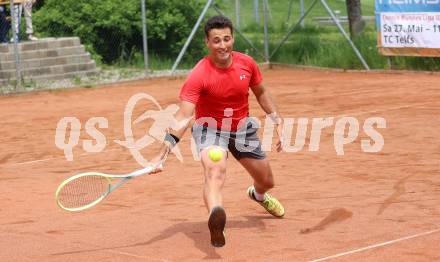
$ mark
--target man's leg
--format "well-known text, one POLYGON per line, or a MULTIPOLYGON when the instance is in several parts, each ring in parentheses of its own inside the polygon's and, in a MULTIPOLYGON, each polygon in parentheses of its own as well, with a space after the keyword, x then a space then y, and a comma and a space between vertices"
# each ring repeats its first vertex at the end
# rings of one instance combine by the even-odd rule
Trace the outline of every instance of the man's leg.
POLYGON ((265 193, 274 187, 274 180, 271 168, 269 162, 267 158, 263 159, 255 159, 248 157, 244 157, 239 160, 240 163, 247 171, 252 177, 254 181, 254 186, 257 193, 261 194, 265 193))
POLYGON ((248 188, 248 194, 250 198, 256 201, 268 211, 272 216, 281 217, 284 215, 284 209, 277 199, 268 194, 267 191, 274 187, 274 180, 271 168, 265 154, 262 150, 260 141, 257 135, 257 131, 259 127, 258 123, 251 118, 247 118, 244 126, 234 134, 231 135, 231 140, 229 144, 229 150, 231 153, 247 171, 252 177, 254 181, 254 185, 248 188))
POLYGON ((226 174, 227 145, 228 141, 219 134, 216 129, 213 129, 196 124, 195 123, 192 129, 192 134, 201 156, 201 160, 204 170, 205 183, 204 184, 203 195, 204 201, 209 213, 208 225, 211 236, 211 244, 216 247, 220 247, 225 245, 224 229, 226 224, 226 214, 223 208, 222 192, 221 191, 225 182, 226 174), (218 161, 214 161, 209 158, 209 150, 213 148, 220 148, 222 152, 222 158, 218 161))
POLYGON ((31 0, 27 0, 23 5, 24 5, 23 10, 24 8, 24 14, 26 26, 26 33, 28 37, 29 40, 34 41, 39 40, 34 36, 33 35, 32 13, 32 7, 33 5, 31 0))
POLYGON ((215 146, 201 150, 201 159, 204 169, 205 182, 204 187, 204 201, 210 215, 208 222, 211 238, 211 244, 216 247, 220 247, 225 245, 225 241, 224 230, 226 222, 226 214, 223 208, 222 191, 226 176, 226 153, 222 148, 223 156, 219 161, 215 162, 210 159, 208 155, 209 150, 215 146))
POLYGON ((247 170, 254 180, 254 185, 248 188, 248 193, 249 197, 258 202, 262 206, 271 214, 276 217, 283 217, 285 212, 284 208, 278 200, 272 196, 267 193, 267 191, 274 187, 274 180, 272 172, 269 163, 268 159, 256 159, 248 157, 240 158, 239 161, 243 167, 247 170))
POLYGON ((221 191, 225 181, 226 175, 226 152, 223 152, 223 157, 217 163, 211 160, 208 155, 209 149, 214 147, 209 147, 202 150, 201 153, 201 161, 204 168, 205 183, 204 186, 204 198, 205 204, 209 212, 216 206, 222 206, 223 204, 221 191))

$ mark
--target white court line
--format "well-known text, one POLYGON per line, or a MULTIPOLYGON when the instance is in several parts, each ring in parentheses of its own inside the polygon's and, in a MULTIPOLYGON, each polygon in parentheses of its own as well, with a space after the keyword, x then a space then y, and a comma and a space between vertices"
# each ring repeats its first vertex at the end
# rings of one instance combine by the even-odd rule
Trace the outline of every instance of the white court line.
MULTIPOLYGON (((37 160, 28 161, 24 162, 15 163, 9 164, 12 166, 20 165, 29 164, 41 162, 44 162, 57 159, 62 158, 60 157, 51 157, 53 158, 49 158, 37 160)), ((63 158, 65 158, 64 156, 63 158)))
MULTIPOLYGON (((91 244, 86 242, 81 241, 80 244, 83 244, 87 246, 92 246, 98 249, 94 250, 88 250, 84 252, 99 252, 101 251, 110 253, 115 254, 132 257, 142 259, 143 261, 148 261, 146 260, 144 259, 149 259, 149 257, 135 254, 133 253, 121 251, 103 247, 95 244, 91 244)), ((155 260, 150 259, 149 261, 158 261, 163 262, 168 260, 164 260, 154 259, 155 260)))
POLYGON ((132 257, 144 259, 148 259, 148 257, 144 256, 137 255, 132 253, 125 252, 114 250, 107 250, 107 252, 115 254, 123 255, 132 257))
POLYGON ((172 262, 172 261, 165 259, 153 259, 149 257, 145 256, 137 255, 132 253, 115 250, 106 250, 107 252, 115 254, 123 255, 131 257, 143 259, 143 261, 150 261, 167 262, 172 262))
POLYGON ((336 116, 338 117, 353 116, 360 115, 376 113, 381 112, 391 111, 401 109, 410 108, 422 105, 426 105, 432 103, 437 103, 437 101, 432 101, 428 102, 419 103, 404 105, 395 107, 380 109, 373 110, 369 111, 359 112, 347 113, 336 116))
POLYGON ((405 237, 404 237, 389 241, 368 246, 350 251, 345 252, 326 257, 314 260, 308 261, 309 262, 316 262, 328 260, 335 258, 360 252, 367 250, 376 248, 392 244, 406 240, 419 237, 424 236, 438 232, 440 232, 440 228, 438 229, 437 229, 421 233, 405 237))
MULTIPOLYGON (((27 161, 23 162, 7 164, 9 163, 5 163, 4 165, 7 166, 16 166, 30 164, 34 163, 45 162, 58 159, 64 159, 67 157, 63 156, 58 156, 60 157, 54 157, 43 159, 27 161)), ((78 155, 75 157, 87 156, 85 155, 97 154, 95 153, 90 153, 86 152, 78 155)), ((110 150, 106 150, 105 153, 113 151, 119 150, 121 149, 108 149, 110 150)), ((105 152, 100 152, 103 153, 105 152)))

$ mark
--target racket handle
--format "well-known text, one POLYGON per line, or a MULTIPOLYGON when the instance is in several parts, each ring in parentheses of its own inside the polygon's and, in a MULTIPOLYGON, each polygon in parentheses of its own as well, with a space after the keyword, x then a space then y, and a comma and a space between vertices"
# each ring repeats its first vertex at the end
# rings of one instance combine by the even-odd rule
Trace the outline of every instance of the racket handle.
POLYGON ((135 171, 134 172, 129 175, 131 176, 137 176, 145 174, 150 172, 155 168, 151 166, 148 167, 146 167, 146 168, 135 171))
POLYGON ((155 169, 158 168, 162 168, 163 166, 163 160, 155 165, 146 167, 146 168, 135 171, 130 174, 130 176, 135 177, 133 176, 138 176, 149 173, 155 169))

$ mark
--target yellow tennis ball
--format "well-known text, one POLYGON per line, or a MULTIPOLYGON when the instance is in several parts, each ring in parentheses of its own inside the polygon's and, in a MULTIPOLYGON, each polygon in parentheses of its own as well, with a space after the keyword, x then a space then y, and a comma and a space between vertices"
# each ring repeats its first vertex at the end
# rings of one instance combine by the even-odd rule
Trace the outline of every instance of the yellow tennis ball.
POLYGON ((208 155, 210 159, 214 162, 217 162, 221 160, 223 156, 223 151, 221 149, 217 148, 213 148, 209 150, 208 155))

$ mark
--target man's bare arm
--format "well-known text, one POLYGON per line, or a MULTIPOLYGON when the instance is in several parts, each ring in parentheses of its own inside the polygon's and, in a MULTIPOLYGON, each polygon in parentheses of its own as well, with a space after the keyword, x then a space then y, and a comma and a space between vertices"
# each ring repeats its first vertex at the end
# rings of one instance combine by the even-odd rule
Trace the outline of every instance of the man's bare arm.
MULTIPOLYGON (((195 104, 185 101, 181 101, 179 105, 179 109, 174 116, 175 120, 172 124, 171 129, 167 132, 177 139, 176 143, 183 136, 189 125, 193 116, 195 109, 195 104)), ((170 151, 173 145, 169 141, 165 140, 159 151, 159 153, 152 161, 153 164, 160 161, 160 160, 165 158, 170 151)))
POLYGON ((251 89, 256 97, 257 100, 262 109, 266 112, 267 116, 271 118, 277 126, 277 131, 278 139, 277 143, 275 147, 279 153, 282 149, 282 143, 283 137, 282 139, 283 125, 283 119, 278 111, 276 104, 269 91, 261 84, 251 87, 251 89))

